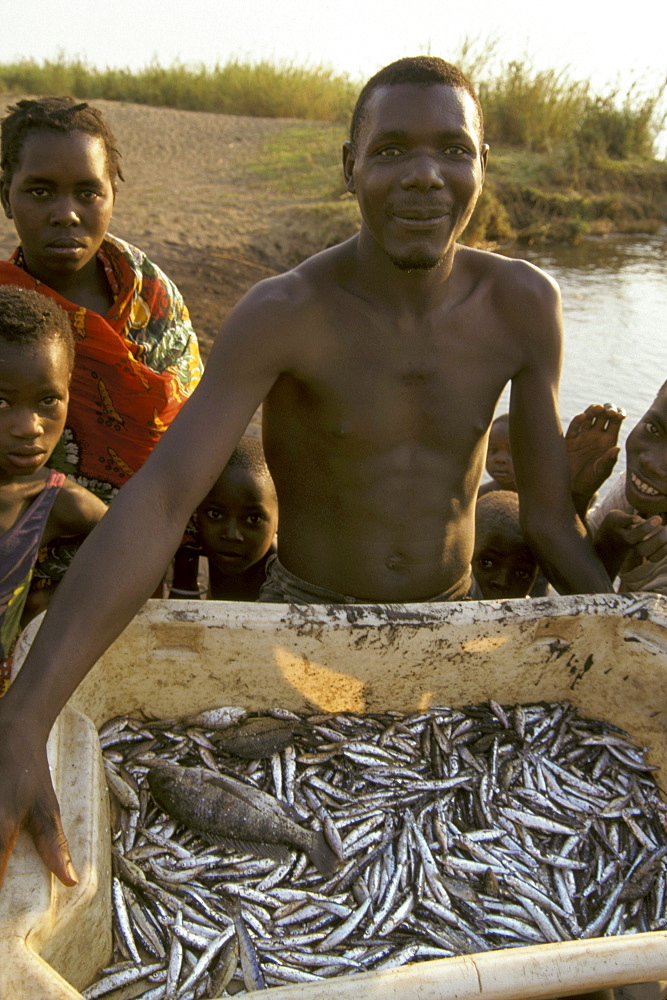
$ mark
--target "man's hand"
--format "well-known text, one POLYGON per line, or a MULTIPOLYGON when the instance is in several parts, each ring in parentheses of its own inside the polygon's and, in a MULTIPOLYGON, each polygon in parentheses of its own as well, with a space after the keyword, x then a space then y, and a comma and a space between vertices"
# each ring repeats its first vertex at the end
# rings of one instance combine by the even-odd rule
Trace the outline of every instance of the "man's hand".
POLYGON ((572 494, 578 514, 583 519, 592 498, 612 472, 620 450, 617 444, 620 427, 626 415, 624 411, 608 403, 604 405, 600 404, 593 404, 572 419, 565 436, 565 440, 569 463, 572 494))
POLYGON ((70 857, 68 844, 62 828, 59 808, 50 777, 45 745, 37 748, 29 734, 18 733, 15 726, 0 727, 0 885, 2 885, 10 856, 15 846, 21 826, 31 834, 37 851, 48 868, 68 887, 79 882, 70 857))

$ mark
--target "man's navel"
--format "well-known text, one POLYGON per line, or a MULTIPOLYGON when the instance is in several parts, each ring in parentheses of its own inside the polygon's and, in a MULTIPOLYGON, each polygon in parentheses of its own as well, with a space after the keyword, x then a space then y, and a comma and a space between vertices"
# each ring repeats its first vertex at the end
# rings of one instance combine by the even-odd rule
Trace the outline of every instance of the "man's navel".
POLYGON ((386 568, 396 572, 400 572, 406 569, 408 565, 408 562, 404 555, 394 553, 394 554, 389 555, 385 561, 386 568))
POLYGON ((405 373, 400 377, 401 383, 407 387, 414 386, 420 386, 425 384, 433 378, 433 372, 415 371, 405 373))

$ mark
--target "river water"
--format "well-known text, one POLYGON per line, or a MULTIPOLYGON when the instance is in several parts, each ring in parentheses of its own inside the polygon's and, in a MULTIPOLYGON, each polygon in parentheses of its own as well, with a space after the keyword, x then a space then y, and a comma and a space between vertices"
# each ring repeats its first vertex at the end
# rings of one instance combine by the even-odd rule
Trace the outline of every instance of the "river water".
MULTIPOLYGON (((576 246, 524 248, 511 255, 526 258, 549 273, 560 285, 563 303, 564 329, 564 356, 560 395, 560 410, 564 431, 572 416, 594 402, 611 402, 626 409, 627 416, 622 429, 621 442, 650 405, 658 389, 667 378, 667 232, 666 228, 656 236, 588 238, 576 246)), ((510 402, 507 389, 501 398, 497 412, 507 411, 510 402)))

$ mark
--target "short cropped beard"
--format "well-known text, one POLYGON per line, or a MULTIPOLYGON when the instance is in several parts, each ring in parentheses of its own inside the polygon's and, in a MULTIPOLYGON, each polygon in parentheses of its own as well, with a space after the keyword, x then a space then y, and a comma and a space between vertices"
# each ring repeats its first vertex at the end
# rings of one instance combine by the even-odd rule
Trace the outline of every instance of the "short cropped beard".
POLYGON ((417 253, 403 257, 395 257, 390 255, 390 260, 398 269, 406 271, 412 271, 416 270, 423 271, 433 270, 441 264, 443 256, 435 257, 431 255, 421 254, 417 253))

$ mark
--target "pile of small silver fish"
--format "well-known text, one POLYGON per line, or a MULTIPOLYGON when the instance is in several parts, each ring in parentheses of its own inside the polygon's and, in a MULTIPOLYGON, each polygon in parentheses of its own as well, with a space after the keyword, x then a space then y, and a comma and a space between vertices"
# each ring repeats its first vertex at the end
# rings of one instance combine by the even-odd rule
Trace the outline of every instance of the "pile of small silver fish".
POLYGON ((667 929, 667 811, 642 750, 624 732, 606 723, 584 719, 566 702, 507 707, 492 702, 459 710, 439 708, 417 713, 303 715, 275 709, 260 715, 223 707, 182 721, 111 720, 99 731, 114 814, 113 875, 115 961, 83 995, 88 999, 134 996, 147 1000, 200 1000, 353 973, 390 969, 412 962, 530 944, 667 929), (276 831, 285 813, 302 833, 276 831), (315 842, 327 846, 316 867, 311 860, 315 842), (249 807, 226 811, 229 795, 249 807), (255 807, 261 823, 244 822, 255 807))

